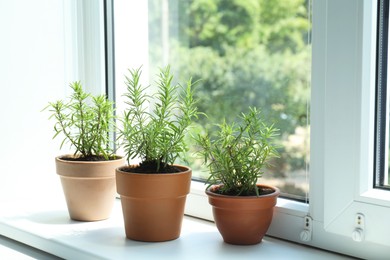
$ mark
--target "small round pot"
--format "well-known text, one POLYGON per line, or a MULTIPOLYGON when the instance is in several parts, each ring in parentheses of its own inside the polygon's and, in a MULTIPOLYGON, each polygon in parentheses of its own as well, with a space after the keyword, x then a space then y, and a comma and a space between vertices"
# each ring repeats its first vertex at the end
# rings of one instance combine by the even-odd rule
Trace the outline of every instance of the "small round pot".
POLYGON ((191 177, 192 171, 189 167, 175 165, 183 171, 176 173, 152 174, 133 173, 122 171, 121 167, 116 170, 116 179, 117 191, 121 198, 121 202, 124 219, 126 237, 133 240, 149 242, 157 242, 173 240, 180 236, 182 221, 184 214, 184 210, 186 197, 190 190, 191 177))
POLYGON ((70 161, 62 158, 66 156, 61 156, 55 158, 56 164, 56 170, 60 178, 67 205, 70 218, 74 220, 83 221, 95 221, 107 219, 111 213, 116 194, 115 191, 115 169, 125 164, 124 158, 117 156, 118 159, 106 161, 70 161))
POLYGON ((273 209, 277 202, 277 198, 280 193, 279 188, 263 185, 257 185, 273 189, 273 193, 256 197, 258 196, 231 196, 221 195, 211 191, 219 187, 214 185, 205 191, 208 196, 209 202, 212 206, 212 211, 216 225, 225 242, 230 244, 241 245, 251 245, 260 243, 267 231, 271 223, 273 214, 273 209))

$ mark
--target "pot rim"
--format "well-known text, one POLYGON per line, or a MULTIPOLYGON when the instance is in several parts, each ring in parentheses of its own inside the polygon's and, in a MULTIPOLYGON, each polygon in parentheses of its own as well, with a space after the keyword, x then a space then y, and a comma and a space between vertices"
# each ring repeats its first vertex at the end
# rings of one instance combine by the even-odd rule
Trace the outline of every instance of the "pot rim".
POLYGON ((55 159, 56 161, 65 163, 74 164, 102 164, 107 163, 120 161, 124 159, 124 156, 116 155, 117 154, 113 155, 117 157, 117 158, 112 160, 98 161, 75 161, 63 159, 61 158, 68 157, 74 157, 73 154, 63 154, 65 155, 56 156, 55 159))
POLYGON ((115 169, 120 166, 126 164, 123 157, 114 160, 102 161, 72 161, 61 159, 60 157, 56 157, 55 160, 56 171, 57 175, 62 177, 83 178, 89 179, 93 178, 108 177, 115 176, 115 169))
POLYGON ((156 199, 176 197, 185 197, 190 191, 192 171, 188 166, 179 166, 186 170, 185 171, 173 173, 135 173, 118 170, 121 168, 130 166, 121 166, 116 169, 116 175, 117 193, 124 197, 131 198, 151 199, 150 198, 156 199))
POLYGON ((235 196, 219 194, 211 191, 209 190, 212 189, 214 187, 219 186, 223 186, 221 185, 213 185, 206 189, 205 192, 208 196, 212 197, 225 198, 241 200, 255 199, 271 197, 276 197, 280 195, 280 189, 274 186, 262 184, 257 184, 257 186, 269 188, 273 189, 274 191, 273 193, 257 196, 235 196))
POLYGON ((116 169, 116 170, 118 173, 125 174, 143 176, 154 176, 158 175, 165 176, 170 176, 174 175, 183 174, 190 172, 192 172, 192 169, 188 166, 186 166, 178 164, 174 164, 171 166, 173 166, 184 169, 183 170, 183 171, 172 173, 144 173, 130 172, 124 171, 121 169, 128 168, 133 168, 139 165, 137 164, 133 164, 129 165, 121 166, 117 168, 116 169))

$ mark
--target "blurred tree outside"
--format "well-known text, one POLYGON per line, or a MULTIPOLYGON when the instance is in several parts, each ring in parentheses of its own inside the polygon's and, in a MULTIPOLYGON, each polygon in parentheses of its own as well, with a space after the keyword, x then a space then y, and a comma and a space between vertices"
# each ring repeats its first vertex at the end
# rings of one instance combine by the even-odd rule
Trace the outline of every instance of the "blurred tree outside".
MULTIPOLYGON (((200 110, 207 114, 208 118, 200 117, 194 132, 204 132, 222 122, 222 118, 232 119, 242 112, 247 112, 249 106, 255 106, 260 109, 268 122, 273 123, 280 129, 279 144, 280 158, 276 159, 263 177, 262 182, 270 181, 281 189, 283 193, 287 193, 296 198, 304 199, 308 190, 306 173, 309 162, 309 115, 311 50, 310 35, 311 29, 310 0, 286 0, 280 1, 254 0, 149 0, 149 30, 150 66, 152 76, 156 74, 158 68, 162 66, 163 55, 168 55, 168 62, 171 66, 177 81, 181 82, 192 75, 194 81, 201 80, 196 87, 200 110), (168 45, 163 41, 167 34, 169 38, 168 45), (168 27, 163 29, 164 21, 168 21, 168 27)), ((190 155, 192 168, 201 172, 199 177, 207 178, 207 171, 201 170, 200 163, 190 155)))

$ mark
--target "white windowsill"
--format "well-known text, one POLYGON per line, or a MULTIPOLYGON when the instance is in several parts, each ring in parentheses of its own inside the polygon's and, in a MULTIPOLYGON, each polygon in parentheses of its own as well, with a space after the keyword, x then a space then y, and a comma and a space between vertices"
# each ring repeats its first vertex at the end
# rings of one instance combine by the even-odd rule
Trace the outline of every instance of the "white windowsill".
MULTIPOLYGON (((51 201, 41 200, 37 202, 25 200, 16 202, 2 202, 0 217, 0 234, 54 255, 68 259, 148 259, 152 257, 159 259, 257 259, 265 257, 272 257, 272 259, 318 259, 347 259, 347 257, 265 236, 262 243, 254 246, 239 246, 229 245, 223 242, 221 237, 213 223, 186 216, 183 222, 181 237, 173 241, 158 243, 146 243, 129 240, 125 238, 120 201, 116 201, 111 218, 105 221, 91 222, 78 222, 70 220, 63 200, 51 201)), ((0 249, 0 255, 5 251, 0 249)))

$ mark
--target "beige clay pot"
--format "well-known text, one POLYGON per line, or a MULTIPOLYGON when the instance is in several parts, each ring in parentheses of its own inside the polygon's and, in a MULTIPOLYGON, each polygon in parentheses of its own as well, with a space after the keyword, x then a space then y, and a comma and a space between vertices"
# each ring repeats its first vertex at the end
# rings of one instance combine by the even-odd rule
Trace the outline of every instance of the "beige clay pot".
POLYGON ((267 231, 271 223, 273 214, 273 210, 280 192, 277 188, 264 185, 257 185, 272 188, 275 192, 257 197, 253 196, 246 197, 242 196, 228 196, 217 194, 211 191, 215 186, 205 191, 209 198, 209 202, 212 206, 213 214, 216 225, 225 242, 230 244, 241 245, 251 245, 260 243, 267 231))
POLYGON ((126 237, 133 240, 149 242, 157 242, 173 240, 180 236, 182 222, 184 211, 186 196, 189 192, 190 188, 192 170, 189 167, 175 165, 183 170, 183 172, 168 174, 146 174, 123 172, 120 167, 116 172, 117 190, 121 197, 121 201, 124 220, 126 237))
POLYGON ((125 164, 124 158, 120 157, 115 160, 90 162, 84 161, 71 161, 60 159, 65 156, 56 157, 56 165, 57 173, 60 177, 67 205, 70 218, 74 220, 83 221, 95 221, 107 219, 110 216, 115 198, 115 169, 125 164))

